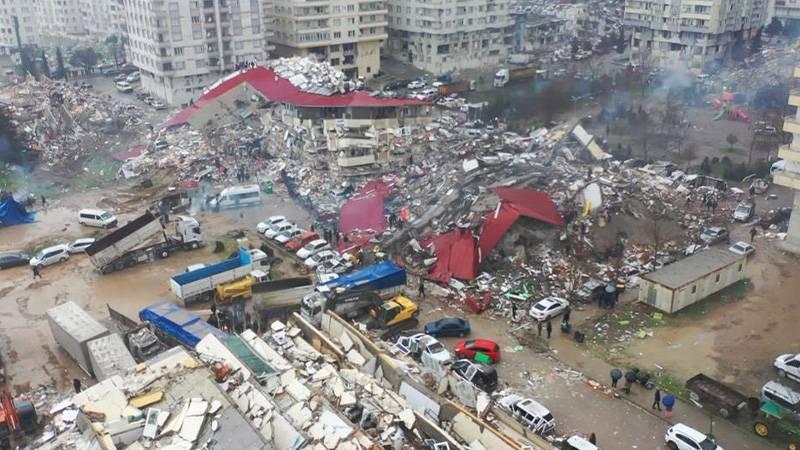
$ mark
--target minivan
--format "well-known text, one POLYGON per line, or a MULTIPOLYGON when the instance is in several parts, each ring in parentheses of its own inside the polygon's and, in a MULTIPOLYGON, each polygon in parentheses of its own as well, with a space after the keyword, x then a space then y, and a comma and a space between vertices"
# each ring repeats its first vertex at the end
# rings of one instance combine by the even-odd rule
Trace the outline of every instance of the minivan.
POLYGON ((28 261, 30 266, 37 266, 41 267, 46 266, 69 259, 69 250, 67 245, 63 244, 43 249, 28 261))
POLYGON ((246 206, 250 206, 262 203, 261 192, 258 185, 253 184, 245 186, 236 186, 224 189, 214 198, 210 201, 212 208, 218 209, 235 208, 246 206))
POLYGON ((118 220, 114 215, 107 211, 96 209, 83 209, 79 211, 79 223, 88 226, 102 228, 111 228, 117 226, 118 220))

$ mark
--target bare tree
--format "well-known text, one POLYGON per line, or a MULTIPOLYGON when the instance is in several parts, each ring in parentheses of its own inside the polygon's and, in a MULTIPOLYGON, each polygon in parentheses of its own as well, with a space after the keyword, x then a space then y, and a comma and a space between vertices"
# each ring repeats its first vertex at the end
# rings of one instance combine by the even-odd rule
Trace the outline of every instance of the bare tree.
POLYGON ((732 133, 729 133, 726 138, 726 142, 728 143, 730 148, 733 148, 735 144, 739 141, 737 136, 732 133))
POLYGON ((689 143, 686 147, 680 154, 679 152, 680 159, 686 163, 686 171, 690 168, 691 164, 697 157, 697 145, 694 143, 689 143))

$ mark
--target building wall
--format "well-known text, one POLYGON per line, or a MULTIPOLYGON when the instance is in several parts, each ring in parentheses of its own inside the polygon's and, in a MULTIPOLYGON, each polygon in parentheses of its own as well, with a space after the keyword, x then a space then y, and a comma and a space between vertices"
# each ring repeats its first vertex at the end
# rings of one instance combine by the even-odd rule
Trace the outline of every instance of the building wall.
POLYGON ((37 4, 39 32, 44 35, 56 37, 61 36, 82 36, 86 34, 84 24, 84 16, 81 6, 81 0, 38 0, 37 4))
MULTIPOLYGON (((800 89, 790 89, 789 102, 790 106, 798 107, 794 115, 784 118, 783 131, 792 134, 793 138, 790 144, 780 146, 778 156, 784 160, 784 169, 773 174, 773 183, 787 187, 794 190, 793 212, 790 218, 786 238, 781 244, 785 249, 800 254, 800 214, 796 214, 794 211, 800 211, 800 164, 800 89)), ((794 70, 795 84, 800 78, 800 66, 796 66, 794 70)))
POLYGON ((8 55, 17 48, 17 41, 12 17, 16 16, 18 20, 19 26, 20 38, 23 45, 31 45, 37 43, 38 22, 37 15, 37 0, 6 0, 5 3, 0 4, 0 55, 8 55))
POLYGON ((639 290, 638 300, 668 313, 673 313, 700 301, 746 277, 747 258, 743 258, 728 266, 705 276, 681 288, 673 290, 662 285, 643 278, 639 290))
POLYGON ((440 0, 433 2, 421 0, 389 0, 389 40, 387 44, 389 53, 397 59, 410 63, 421 69, 437 73, 442 73, 503 63, 513 45, 514 22, 511 16, 512 9, 510 0, 440 0))
POLYGON ((371 79, 380 69, 380 45, 386 40, 387 10, 384 0, 323 0, 310 3, 293 0, 275 0, 275 30, 274 39, 277 54, 281 56, 306 56, 310 54, 317 55, 320 61, 326 61, 352 78, 359 76, 371 79))

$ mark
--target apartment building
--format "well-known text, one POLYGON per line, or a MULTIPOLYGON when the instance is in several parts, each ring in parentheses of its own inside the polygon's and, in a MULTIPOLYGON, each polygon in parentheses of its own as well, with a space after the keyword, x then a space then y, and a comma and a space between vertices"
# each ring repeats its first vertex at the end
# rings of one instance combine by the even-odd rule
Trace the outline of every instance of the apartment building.
POLYGON ((83 0, 38 0, 36 4, 37 8, 38 28, 38 33, 47 37, 74 37, 86 35, 85 24, 85 19, 82 6, 83 0))
POLYGON ((800 21, 800 0, 769 0, 768 13, 767 19, 765 23, 770 23, 773 18, 777 18, 786 27, 797 26, 800 21))
POLYGON ((767 0, 680 0, 676 1, 662 0, 626 0, 624 14, 625 33, 631 38, 631 60, 639 63, 673 67, 677 64, 699 69, 721 62, 728 54, 737 40, 747 40, 765 23, 767 12, 767 0))
POLYGON ((385 0, 323 0, 310 2, 299 0, 275 0, 275 33, 274 37, 275 53, 279 56, 301 56, 316 55, 319 61, 325 61, 352 79, 357 77, 372 78, 380 69, 381 44, 387 39, 387 12, 385 0))
POLYGON ((389 21, 389 38, 386 48, 394 57, 424 70, 439 74, 464 69, 476 68, 501 64, 510 52, 513 45, 514 21, 511 15, 513 7, 511 0, 390 0, 388 5, 389 21))
POLYGON ((271 49, 268 42, 272 17, 271 3, 264 0, 180 0, 174 1, 124 0, 127 20, 128 44, 128 61, 140 68, 142 89, 173 105, 185 105, 199 97, 207 86, 217 81, 221 76, 234 70, 238 64, 265 61, 271 49))
POLYGON ((18 45, 15 31, 14 18, 15 16, 18 23, 20 37, 22 45, 29 45, 37 42, 37 32, 38 28, 37 21, 37 0, 0 0, 0 55, 10 55, 18 45))
MULTIPOLYGON (((783 130, 793 136, 792 143, 779 146, 778 156, 784 160, 773 167, 773 182, 778 185, 786 186, 794 190, 793 211, 790 217, 786 238, 783 242, 785 248, 795 253, 800 253, 800 89, 794 87, 790 92, 788 104, 797 108, 796 114, 784 118, 783 130)), ((800 66, 795 66, 794 71, 795 80, 800 79, 800 66)))
POLYGON ((125 33, 125 14, 123 0, 80 0, 80 6, 83 19, 83 27, 86 34, 90 36, 94 36, 102 40, 111 35, 121 35, 125 33))

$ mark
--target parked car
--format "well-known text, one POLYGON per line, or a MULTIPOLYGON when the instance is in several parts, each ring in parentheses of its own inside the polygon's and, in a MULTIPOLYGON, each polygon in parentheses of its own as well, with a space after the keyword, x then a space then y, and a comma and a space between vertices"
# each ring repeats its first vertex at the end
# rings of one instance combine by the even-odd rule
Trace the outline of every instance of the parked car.
POLYGON ((496 342, 486 339, 471 339, 469 340, 461 340, 456 343, 454 349, 455 355, 460 358, 465 358, 475 360, 477 354, 480 353, 487 355, 494 364, 500 360, 500 347, 496 342))
POLYGON ((134 72, 127 75, 127 76, 125 80, 129 83, 140 81, 141 77, 140 72, 134 72))
POLYGON ((341 257, 336 259, 332 259, 324 261, 316 267, 317 272, 319 275, 326 274, 342 274, 348 271, 352 268, 352 264, 343 257, 341 257))
POLYGON ((287 220, 285 216, 272 216, 262 222, 259 222, 256 227, 258 233, 264 234, 268 229, 272 227, 272 225, 283 222, 286 222, 287 220))
POLYGON ((575 294, 576 299, 581 302, 588 303, 596 301, 603 293, 605 289, 605 284, 599 280, 591 279, 582 285, 575 294))
POLYGON ((555 429, 555 420, 551 412, 537 401, 514 394, 497 399, 497 405, 503 410, 514 417, 518 421, 526 428, 542 435, 550 432, 555 429))
POLYGON ((268 239, 273 239, 280 234, 295 229, 296 227, 292 222, 284 221, 286 222, 281 222, 273 225, 268 229, 264 233, 265 237, 270 238, 268 239))
POLYGON ((740 222, 747 222, 754 215, 755 205, 751 202, 741 202, 736 208, 733 214, 733 220, 740 222))
POLYGON ((169 107, 166 104, 159 101, 152 101, 151 104, 152 107, 157 110, 165 110, 169 107))
POLYGON ((729 234, 727 229, 720 227, 708 227, 704 228, 700 235, 700 240, 704 243, 708 245, 713 245, 721 242, 725 242, 730 240, 729 234))
POLYGON ((469 382, 477 388, 485 392, 490 394, 496 390, 498 383, 497 371, 492 367, 480 364, 467 359, 460 359, 453 362, 451 367, 456 376, 469 382))
POLYGON ((599 450, 599 448, 581 436, 574 435, 562 442, 561 450, 599 450))
POLYGON ((424 88, 426 85, 425 81, 419 80, 413 80, 406 85, 407 89, 413 89, 411 90, 424 88))
POLYGON ((307 268, 311 269, 315 269, 319 265, 324 262, 338 260, 340 255, 332 251, 328 250, 323 250, 312 255, 304 260, 304 264, 307 268))
POLYGON ((297 256, 304 260, 317 253, 324 250, 330 249, 330 246, 328 242, 322 239, 318 239, 308 243, 304 247, 297 251, 297 256))
POLYGON ((418 361, 422 361, 422 356, 425 352, 434 360, 444 365, 453 359, 450 353, 435 337, 422 333, 415 333, 415 334, 404 336, 400 336, 392 348, 392 352, 398 353, 409 356, 418 361))
POLYGON ((569 305, 568 301, 562 298, 556 297, 546 297, 535 304, 530 308, 529 315, 536 320, 540 321, 544 321, 557 316, 563 312, 569 305))
POLYGON ((83 253, 87 247, 91 245, 95 242, 95 238, 82 238, 74 241, 68 244, 68 252, 71 254, 79 253, 83 253))
POLYGON ((749 243, 742 241, 740 241, 729 247, 729 250, 734 253, 741 255, 749 255, 755 251, 754 247, 749 243))
POLYGON ((429 323, 424 326, 424 332, 429 335, 439 337, 462 337, 468 335, 470 332, 470 325, 467 320, 459 318, 445 318, 429 323))
POLYGON ((134 89, 127 81, 121 81, 116 83, 116 88, 119 92, 126 93, 132 93, 134 89))
POLYGON ((127 75, 123 73, 118 73, 117 75, 113 77, 113 81, 116 82, 126 81, 127 75))
POLYGON ((111 213, 107 211, 96 209, 81 209, 78 214, 78 220, 79 224, 87 226, 107 229, 115 227, 118 223, 117 218, 111 213))
POLYGON ((69 250, 67 244, 62 244, 54 246, 48 247, 42 250, 29 260, 29 266, 47 266, 59 262, 66 261, 69 257, 69 250))
POLYGON ((277 242, 284 245, 296 237, 305 232, 301 229, 294 227, 290 229, 282 232, 275 236, 274 239, 277 242))
POLYGON ((779 376, 788 378, 800 382, 800 354, 784 354, 777 357, 774 362, 774 366, 777 370, 779 376))
POLYGON ((295 252, 303 247, 310 242, 319 239, 318 233, 310 231, 307 231, 302 233, 298 236, 287 242, 285 245, 288 250, 295 252))
POLYGON ((703 433, 681 423, 677 423, 669 428, 665 435, 665 442, 671 450, 724 450, 719 445, 703 433))
POLYGON ((15 250, 7 251, 0 252, 0 269, 5 269, 24 265, 28 265, 31 258, 28 254, 21 251, 15 250))

